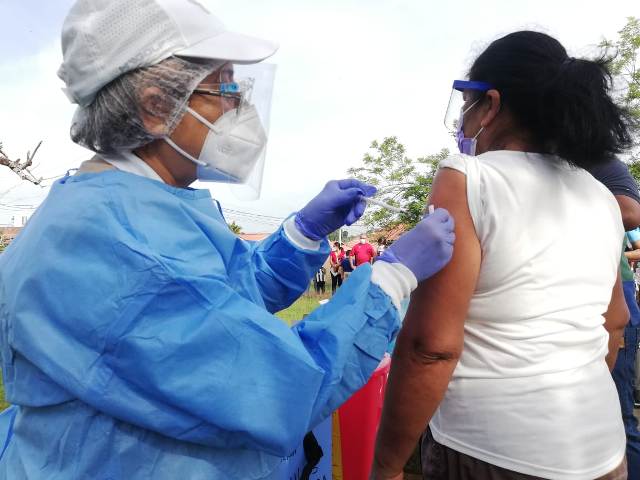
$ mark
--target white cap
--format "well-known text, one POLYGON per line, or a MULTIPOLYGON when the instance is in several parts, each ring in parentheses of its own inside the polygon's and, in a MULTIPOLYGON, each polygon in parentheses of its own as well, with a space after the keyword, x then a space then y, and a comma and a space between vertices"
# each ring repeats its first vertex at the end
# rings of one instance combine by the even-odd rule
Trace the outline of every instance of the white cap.
POLYGON ((102 87, 121 75, 137 68, 153 65, 173 55, 187 57, 222 60, 248 64, 259 62, 274 54, 279 46, 272 42, 228 31, 221 22, 199 0, 77 0, 66 17, 62 31, 63 62, 58 72, 59 77, 66 83, 65 92, 72 102, 87 107, 102 87))

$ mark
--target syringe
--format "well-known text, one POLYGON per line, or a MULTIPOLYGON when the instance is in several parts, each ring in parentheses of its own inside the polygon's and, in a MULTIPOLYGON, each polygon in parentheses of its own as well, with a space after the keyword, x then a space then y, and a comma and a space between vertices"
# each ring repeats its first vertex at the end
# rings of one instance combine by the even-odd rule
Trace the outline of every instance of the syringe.
MULTIPOLYGON (((403 209, 393 206, 385 202, 369 197, 364 197, 363 195, 363 199, 368 203, 376 205, 389 210, 395 213, 403 213, 404 211, 403 209)), ((428 207, 428 214, 433 214, 435 209, 434 205, 430 204, 428 207)))
POLYGON ((369 197, 367 197, 363 196, 362 198, 368 203, 379 206, 383 208, 387 209, 395 213, 402 213, 405 211, 400 208, 390 205, 388 203, 369 197))

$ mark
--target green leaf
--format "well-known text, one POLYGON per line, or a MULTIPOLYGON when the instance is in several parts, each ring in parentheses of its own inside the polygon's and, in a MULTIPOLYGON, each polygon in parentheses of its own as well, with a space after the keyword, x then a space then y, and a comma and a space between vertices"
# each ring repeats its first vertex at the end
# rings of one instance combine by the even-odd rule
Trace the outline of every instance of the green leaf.
POLYGON ((372 229, 388 229, 402 222, 411 228, 422 218, 430 191, 433 179, 440 161, 447 157, 450 151, 443 149, 437 153, 413 159, 406 156, 406 147, 394 136, 384 138, 380 141, 374 140, 371 144, 369 151, 363 155, 361 165, 349 168, 349 174, 363 181, 376 185, 378 189, 377 198, 389 204, 403 209, 405 213, 397 214, 372 204, 368 207, 362 220, 365 225, 372 229))

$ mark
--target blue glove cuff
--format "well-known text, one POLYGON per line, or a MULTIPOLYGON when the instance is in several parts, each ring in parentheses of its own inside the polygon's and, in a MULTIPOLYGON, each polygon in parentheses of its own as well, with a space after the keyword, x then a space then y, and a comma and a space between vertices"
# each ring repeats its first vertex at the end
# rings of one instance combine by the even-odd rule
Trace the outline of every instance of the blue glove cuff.
POLYGON ((378 261, 384 261, 390 263, 401 263, 401 262, 393 252, 393 251, 389 249, 385 249, 385 250, 382 255, 377 258, 378 261))
POLYGON ((324 236, 319 236, 310 231, 306 226, 304 217, 301 211, 296 214, 295 219, 295 224, 299 231, 306 237, 312 240, 318 241, 324 239, 324 236))

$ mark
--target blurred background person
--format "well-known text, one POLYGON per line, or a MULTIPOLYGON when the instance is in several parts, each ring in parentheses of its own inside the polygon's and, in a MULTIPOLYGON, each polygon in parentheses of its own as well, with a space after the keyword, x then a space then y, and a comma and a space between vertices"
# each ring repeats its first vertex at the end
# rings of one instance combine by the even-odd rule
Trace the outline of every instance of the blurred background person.
POLYGON ((630 315, 629 321, 625 327, 612 375, 618 392, 627 441, 626 452, 627 467, 630 478, 640 478, 640 433, 638 429, 638 422, 634 414, 634 401, 636 377, 635 373, 638 344, 638 327, 640 323, 640 311, 636 299, 636 285, 628 257, 634 255, 630 252, 625 252, 628 246, 632 248, 640 247, 640 236, 636 233, 640 220, 640 196, 636 182, 626 165, 620 160, 614 157, 589 169, 593 176, 609 189, 617 201, 626 233, 622 239, 620 271, 624 296, 630 315))
POLYGON ((349 276, 353 270, 352 263, 351 254, 351 250, 347 250, 343 259, 342 258, 341 266, 343 274, 343 281, 345 281, 349 276))
POLYGON ((330 267, 331 283, 332 295, 335 294, 337 288, 342 285, 341 264, 342 261, 345 257, 345 252, 338 241, 334 242, 330 256, 330 267))
POLYGON ((314 285, 316 294, 325 294, 325 271, 324 267, 320 267, 316 273, 314 277, 314 285))
POLYGON ((359 242, 351 248, 351 255, 353 267, 356 268, 364 264, 373 264, 376 254, 374 247, 369 243, 368 243, 366 234, 361 234, 359 238, 359 242))

